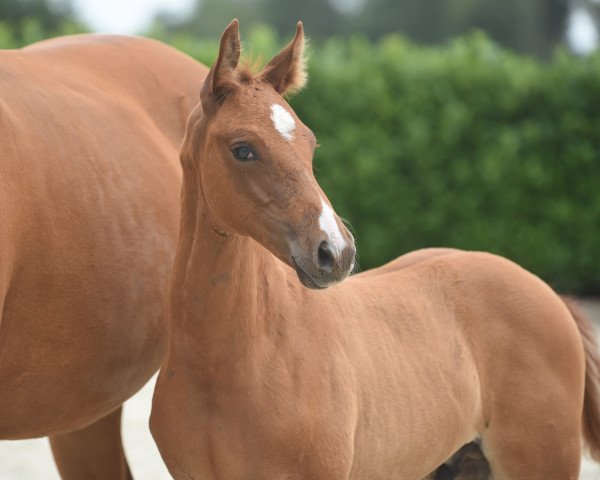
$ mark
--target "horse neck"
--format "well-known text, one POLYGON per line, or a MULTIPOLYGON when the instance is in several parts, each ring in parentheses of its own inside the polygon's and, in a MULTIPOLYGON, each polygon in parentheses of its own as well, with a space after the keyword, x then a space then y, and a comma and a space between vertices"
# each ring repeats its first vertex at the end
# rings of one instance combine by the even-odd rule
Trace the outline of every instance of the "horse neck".
POLYGON ((287 286, 288 268, 263 247, 249 237, 233 234, 223 235, 211 218, 198 181, 188 179, 184 169, 184 181, 182 195, 182 214, 179 244, 174 267, 171 290, 171 357, 185 358, 187 367, 205 375, 241 352, 252 348, 257 338, 262 338, 277 327, 270 320, 277 309, 266 302, 274 296, 278 298, 278 307, 282 306, 290 292, 283 291, 287 286))

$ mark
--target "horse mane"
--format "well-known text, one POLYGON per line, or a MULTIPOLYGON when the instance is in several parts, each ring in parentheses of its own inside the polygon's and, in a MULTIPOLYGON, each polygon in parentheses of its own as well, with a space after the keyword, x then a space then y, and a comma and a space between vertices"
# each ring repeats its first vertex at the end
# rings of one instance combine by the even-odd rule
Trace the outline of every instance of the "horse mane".
POLYGON ((237 78, 239 82, 246 85, 250 85, 257 80, 260 72, 261 72, 265 62, 263 57, 259 56, 255 57, 250 56, 243 59, 241 63, 237 69, 237 78))

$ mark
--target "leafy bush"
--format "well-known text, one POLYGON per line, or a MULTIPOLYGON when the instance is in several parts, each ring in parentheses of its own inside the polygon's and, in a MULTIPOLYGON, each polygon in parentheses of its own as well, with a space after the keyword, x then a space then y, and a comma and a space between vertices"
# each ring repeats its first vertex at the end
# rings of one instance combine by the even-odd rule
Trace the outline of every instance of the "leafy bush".
POLYGON ((583 293, 600 293, 600 212, 600 56, 580 60, 559 51, 548 65, 502 50, 478 33, 437 48, 419 48, 394 35, 373 46, 358 37, 348 42, 330 41, 314 53, 311 64, 309 89, 292 102, 300 117, 314 129, 322 146, 315 157, 318 177, 340 214, 349 217, 357 234, 363 268, 380 264, 404 252, 427 246, 450 246, 467 249, 492 251, 514 260, 560 289, 583 293))
MULTIPOLYGON (((491 251, 512 259, 560 289, 580 293, 600 293, 600 218, 600 56, 580 59, 559 51, 549 64, 504 51, 478 32, 439 47, 418 47, 393 34, 375 45, 358 36, 345 41, 333 39, 312 48, 308 88, 290 102, 302 119, 314 130, 321 145, 315 156, 316 175, 339 213, 351 221, 357 237, 362 268, 374 267, 410 250, 432 246, 451 246, 465 249, 491 251)), ((277 50, 267 30, 249 34, 246 49, 271 54, 277 50)), ((199 58, 210 65, 218 48, 216 40, 199 58)), ((191 52, 180 40, 174 45, 191 52)))
POLYGON ((0 18, 0 49, 14 49, 40 41, 50 37, 80 33, 85 32, 86 28, 84 25, 75 21, 66 21, 60 24, 53 30, 48 30, 40 19, 33 17, 24 18, 16 24, 10 21, 0 18))

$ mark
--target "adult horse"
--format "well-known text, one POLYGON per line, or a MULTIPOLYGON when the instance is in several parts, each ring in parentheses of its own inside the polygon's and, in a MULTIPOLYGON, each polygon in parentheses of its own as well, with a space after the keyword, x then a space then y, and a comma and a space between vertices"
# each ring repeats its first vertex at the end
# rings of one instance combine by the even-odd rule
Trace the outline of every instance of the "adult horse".
POLYGON ((206 75, 207 69, 186 56, 155 41, 126 37, 93 35, 68 37, 42 42, 20 50, 0 51, 0 439, 17 439, 48 436, 62 478, 131 478, 120 442, 121 404, 141 387, 159 367, 167 346, 164 308, 167 282, 175 248, 179 209, 180 169, 177 155, 187 116, 197 101, 197 79, 206 75))
POLYGON ((576 480, 579 469, 582 431, 595 456, 600 456, 600 362, 596 348, 588 340, 588 327, 545 283, 508 260, 490 254, 463 252, 419 252, 336 285, 350 273, 354 258, 354 242, 313 177, 311 165, 316 139, 281 96, 303 85, 303 27, 299 23, 294 40, 257 75, 237 66, 241 50, 236 20, 224 31, 218 57, 202 87, 200 103, 190 116, 180 156, 183 169, 182 213, 179 242, 171 284, 171 346, 156 385, 150 428, 168 468, 176 479, 253 480, 416 480, 424 477, 468 442, 478 440, 496 480, 576 480))

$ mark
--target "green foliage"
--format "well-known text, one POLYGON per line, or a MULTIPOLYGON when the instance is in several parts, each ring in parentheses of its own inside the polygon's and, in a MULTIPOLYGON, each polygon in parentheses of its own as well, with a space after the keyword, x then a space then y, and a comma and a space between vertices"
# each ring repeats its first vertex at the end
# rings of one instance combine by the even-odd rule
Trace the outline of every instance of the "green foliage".
POLYGON ((365 32, 372 38, 378 38, 382 33, 401 32, 414 41, 428 43, 439 43, 476 28, 485 31, 490 37, 504 46, 521 52, 547 57, 563 39, 569 11, 569 0, 426 0, 366 0, 365 6, 354 18, 353 30, 365 32))
POLYGON ((358 235, 363 267, 371 267, 415 248, 441 245, 496 252, 514 260, 562 289, 600 293, 600 265, 595 260, 600 254, 600 118, 595 106, 600 104, 600 57, 581 60, 559 53, 551 64, 542 64, 503 51, 479 33, 439 48, 417 48, 393 35, 373 47, 359 37, 344 43, 331 41, 312 59, 309 89, 293 102, 298 113, 315 131, 323 146, 315 158, 320 179, 339 211, 351 219, 358 235))
MULTIPOLYGON (((169 44, 193 57, 206 65, 211 65, 216 58, 219 46, 219 37, 208 39, 199 39, 186 33, 180 32, 176 32, 172 33, 162 28, 160 24, 155 24, 150 31, 148 36, 169 44)), ((256 54, 255 60, 268 60, 279 51, 282 46, 274 30, 263 24, 258 24, 253 27, 243 32, 243 48, 249 63, 253 63, 253 58, 248 58, 248 55, 256 54)))
MULTIPOLYGON (((362 268, 377 266, 407 251, 430 246, 444 246, 491 251, 511 258, 558 288, 579 293, 600 293, 600 112, 600 56, 580 59, 559 51, 551 63, 542 63, 504 51, 478 32, 438 48, 418 47, 393 34, 374 45, 360 36, 343 41, 334 39, 312 48, 308 88, 292 100, 293 106, 304 122, 313 129, 321 145, 315 156, 316 175, 339 213, 350 220, 356 233, 362 268)), ((210 64, 216 56, 217 42, 184 43, 181 39, 174 44, 210 64)), ((273 53, 278 46, 265 47, 266 31, 250 34, 245 47, 250 51, 258 41, 262 52, 273 53)))
POLYGON ((493 39, 506 47, 525 53, 546 57, 563 41, 569 10, 569 0, 350 0, 196 0, 194 10, 183 18, 161 13, 155 21, 164 29, 171 32, 182 32, 206 38, 218 38, 226 24, 234 17, 238 18, 245 29, 261 23, 271 25, 281 36, 293 31, 297 21, 302 20, 311 37, 319 41, 331 36, 348 35, 359 32, 373 40, 397 31, 415 41, 429 44, 443 42, 476 28, 483 30, 493 39))
POLYGON ((45 39, 49 37, 79 33, 84 32, 86 27, 76 22, 66 22, 61 24, 50 36, 38 19, 34 18, 28 18, 20 22, 18 34, 9 22, 0 20, 0 49, 10 49, 19 48, 45 39))
POLYGON ((75 18, 69 1, 63 0, 1 0, 0 5, 0 48, 4 49, 21 47, 50 37, 82 32, 86 30, 85 26, 75 18))

